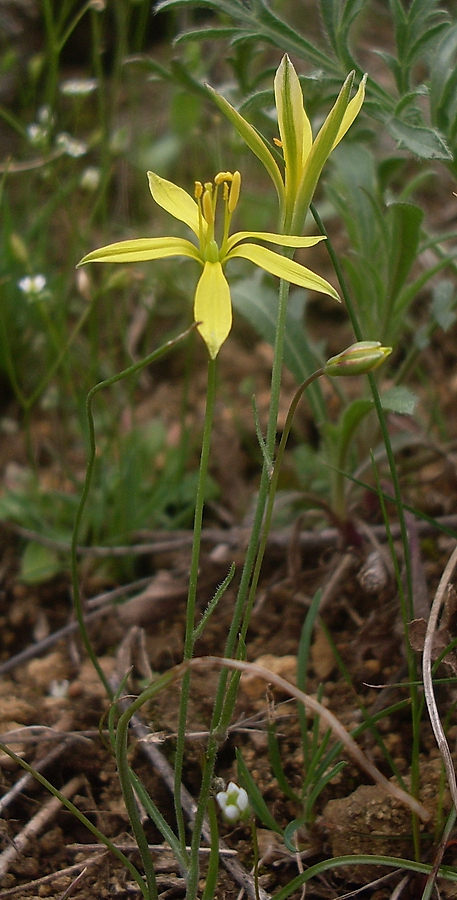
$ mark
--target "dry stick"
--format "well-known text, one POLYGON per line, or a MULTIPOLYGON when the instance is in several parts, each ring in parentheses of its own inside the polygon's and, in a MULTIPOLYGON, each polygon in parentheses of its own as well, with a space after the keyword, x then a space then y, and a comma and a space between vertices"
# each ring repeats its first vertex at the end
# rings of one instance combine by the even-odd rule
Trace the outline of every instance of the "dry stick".
POLYGON ((449 788, 454 805, 457 810, 457 785, 454 767, 451 755, 439 715, 434 694, 432 675, 432 661, 433 639, 437 624, 439 612, 448 590, 451 579, 457 566, 457 546, 453 552, 445 568, 433 601, 427 625, 423 653, 423 678, 425 697, 430 719, 438 747, 440 751, 448 780, 449 788))
MULTIPOLYGON (((30 773, 26 772, 18 780, 7 792, 0 800, 0 817, 10 804, 22 793, 35 783, 35 779, 30 773)), ((77 736, 66 736, 64 740, 56 747, 39 760, 32 763, 34 769, 39 772, 42 772, 52 764, 77 740, 77 736)))
MULTIPOLYGON (((17 856, 19 854, 24 852, 30 839, 38 835, 43 829, 57 814, 63 808, 60 800, 55 797, 51 797, 38 812, 25 826, 19 834, 15 836, 14 840, 3 852, 0 856, 0 878, 4 877, 8 871, 9 866, 17 856)), ((69 798, 81 787, 85 779, 81 776, 76 776, 67 783, 63 788, 61 792, 65 797, 69 798)))
MULTIPOLYGON (((191 668, 230 668, 248 672, 280 688, 284 692, 294 697, 308 709, 319 716, 325 722, 353 759, 370 777, 395 799, 409 807, 411 811, 424 821, 428 821, 431 816, 422 804, 397 785, 389 781, 368 759, 334 714, 312 697, 278 675, 261 666, 239 660, 221 658, 209 656, 190 660, 186 665, 191 668)), ((181 676, 184 664, 177 667, 177 677, 181 676)))
MULTIPOLYGON (((89 857, 73 865, 34 880, 26 884, 20 885, 0 891, 0 900, 5 900, 18 894, 22 894, 38 888, 44 885, 51 883, 63 877, 70 877, 80 872, 96 865, 101 861, 108 851, 103 852, 93 857, 89 857)), ((85 850, 85 845, 80 845, 80 851, 85 850)))
MULTIPOLYGON (((86 852, 93 852, 101 849, 103 845, 99 843, 86 843, 82 844, 74 843, 66 846, 66 851, 75 853, 83 851, 86 852)), ((114 845, 118 849, 125 853, 138 851, 138 845, 130 841, 125 843, 114 841, 114 845)), ((155 864, 155 868, 157 872, 167 872, 176 871, 178 865, 177 861, 171 861, 161 868, 161 863, 155 864)), ((164 844, 148 844, 149 851, 163 854, 164 850, 164 844)), ((237 856, 237 850, 226 848, 220 851, 220 854, 229 857, 233 857, 237 856)), ((200 847, 199 851, 203 856, 208 855, 211 851, 211 847, 200 847)), ((190 846, 186 846, 186 850, 190 852, 190 846)))
MULTIPOLYGON (((16 667, 42 654, 61 640, 79 631, 79 624, 75 619, 42 640, 26 648, 0 665, 0 676, 12 671, 16 667)), ((117 600, 140 587, 143 587, 151 582, 151 576, 103 593, 88 600, 86 605, 93 610, 84 616, 86 623, 90 623, 100 618, 113 607, 113 601, 117 600)))
MULTIPOLYGON (((115 546, 77 546, 77 555, 103 558, 112 556, 117 557, 155 553, 170 552, 192 546, 192 531, 181 530, 171 533, 169 537, 165 537, 163 532, 151 532, 151 540, 147 542, 115 546)), ((202 530, 202 543, 217 544, 227 544, 232 547, 242 547, 246 545, 248 529, 238 526, 229 529, 215 528, 207 528, 202 530)), ((338 528, 326 528, 318 531, 302 531, 297 541, 302 549, 317 549, 337 546, 342 537, 338 528)), ((68 543, 47 537, 31 529, 27 529, 10 522, 3 522, 2 527, 10 530, 19 536, 36 542, 55 550, 68 553, 70 548, 68 543)), ((457 514, 451 514, 436 517, 436 524, 420 519, 416 522, 419 535, 435 534, 441 526, 445 529, 457 529, 457 514)), ((290 528, 270 532, 268 543, 270 549, 283 549, 290 541, 290 528)), ((371 525, 373 534, 380 540, 386 540, 386 530, 384 525, 371 525)), ((394 540, 400 536, 400 523, 393 522, 390 529, 394 540)))

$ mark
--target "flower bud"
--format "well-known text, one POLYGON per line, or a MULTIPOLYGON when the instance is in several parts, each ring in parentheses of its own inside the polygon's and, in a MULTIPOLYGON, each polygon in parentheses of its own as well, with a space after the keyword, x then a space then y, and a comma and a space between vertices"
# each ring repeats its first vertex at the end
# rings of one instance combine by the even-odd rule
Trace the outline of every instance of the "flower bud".
POLYGON ((376 368, 384 362, 392 352, 392 347, 383 347, 379 341, 362 341, 353 344, 340 353, 330 358, 326 363, 324 367, 324 373, 331 377, 350 376, 365 374, 376 368))
POLYGON ((229 782, 226 791, 221 791, 216 794, 216 799, 218 803, 225 821, 230 824, 235 824, 240 821, 245 821, 251 813, 247 792, 233 782, 229 782))

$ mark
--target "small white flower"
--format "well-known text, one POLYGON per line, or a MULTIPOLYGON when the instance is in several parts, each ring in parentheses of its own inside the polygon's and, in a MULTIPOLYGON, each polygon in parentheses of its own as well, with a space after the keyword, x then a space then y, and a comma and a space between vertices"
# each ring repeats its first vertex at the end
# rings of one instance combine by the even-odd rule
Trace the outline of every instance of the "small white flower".
POLYGON ((97 79, 67 79, 60 84, 60 92, 67 96, 85 96, 93 92, 97 86, 97 79))
POLYGON ((65 154, 74 158, 78 158, 86 153, 88 148, 86 144, 73 138, 66 132, 58 133, 56 140, 57 146, 61 148, 65 154))
POLYGON ((245 821, 250 813, 250 807, 247 793, 244 788, 240 787, 233 782, 229 782, 226 791, 221 791, 216 794, 216 798, 222 813, 223 818, 230 824, 234 824, 240 821, 245 821))
POLYGON ((32 123, 27 126, 27 135, 29 140, 32 145, 36 146, 42 144, 46 140, 47 136, 47 129, 36 123, 32 123))
POLYGON ((46 280, 45 276, 41 274, 38 274, 33 276, 26 276, 19 280, 18 286, 23 293, 29 296, 35 296, 41 293, 44 289, 46 285, 46 280))
POLYGON ((59 680, 53 679, 49 685, 49 696, 53 698, 59 699, 63 699, 68 697, 68 693, 69 683, 68 679, 59 680))
POLYGON ((47 105, 41 105, 38 110, 37 116, 39 123, 43 126, 48 126, 52 124, 53 120, 51 108, 47 105))
POLYGON ((95 191, 98 187, 100 183, 101 177, 101 173, 99 168, 95 167, 87 167, 82 173, 80 179, 80 187, 85 190, 90 191, 95 191))

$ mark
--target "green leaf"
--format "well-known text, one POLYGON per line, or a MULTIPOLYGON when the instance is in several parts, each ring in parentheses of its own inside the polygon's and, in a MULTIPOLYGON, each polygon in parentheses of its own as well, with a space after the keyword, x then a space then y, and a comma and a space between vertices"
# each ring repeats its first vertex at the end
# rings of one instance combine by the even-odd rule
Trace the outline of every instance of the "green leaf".
POLYGON ((394 303, 395 299, 402 288, 413 264, 417 257, 423 217, 423 211, 417 206, 407 203, 392 203, 387 210, 390 243, 388 258, 389 271, 388 284, 388 293, 390 302, 394 303))
POLYGON ((456 317, 455 309, 457 301, 454 284, 450 281, 446 279, 442 279, 433 289, 433 298, 431 311, 434 320, 443 331, 447 331, 455 321, 456 317))
POLYGON ((297 830, 303 826, 308 824, 305 816, 302 816, 296 819, 295 819, 289 823, 284 831, 284 842, 287 848, 291 853, 295 854, 297 851, 297 847, 292 841, 293 836, 297 830))
POLYGON ((390 133, 401 147, 405 148, 415 155, 421 158, 434 159, 452 160, 453 156, 444 139, 437 130, 425 127, 413 126, 395 118, 391 118, 387 120, 386 125, 390 133))
POLYGON ((20 567, 19 577, 22 582, 29 584, 38 584, 52 578, 62 570, 62 563, 55 551, 37 542, 32 541, 27 544, 22 556, 20 567))
POLYGON ((259 789, 255 783, 242 757, 241 752, 237 748, 236 754, 239 778, 240 783, 248 793, 249 801, 255 813, 266 827, 278 834, 282 836, 283 832, 268 808, 259 789))
POLYGON ((381 403, 383 408, 391 412, 403 415, 414 415, 418 401, 418 397, 408 388, 404 386, 394 386, 385 391, 381 396, 381 403))
POLYGON ((337 426, 338 432, 338 436, 336 445, 338 453, 337 460, 337 466, 341 469, 345 468, 346 457, 349 446, 355 435, 358 427, 363 418, 373 409, 373 403, 372 399, 364 399, 360 398, 352 402, 344 411, 337 426))

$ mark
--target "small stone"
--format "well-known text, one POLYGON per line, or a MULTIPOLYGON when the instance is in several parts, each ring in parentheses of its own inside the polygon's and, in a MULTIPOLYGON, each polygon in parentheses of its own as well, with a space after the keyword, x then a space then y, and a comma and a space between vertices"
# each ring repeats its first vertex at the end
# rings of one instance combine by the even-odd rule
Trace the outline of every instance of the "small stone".
MULTIPOLYGON (((262 667, 275 674, 280 676, 291 683, 296 685, 297 669, 297 657, 294 655, 288 655, 280 657, 270 654, 266 654, 257 658, 254 662, 254 664, 262 667)), ((246 670, 241 677, 241 688, 248 697, 253 700, 260 699, 265 693, 267 685, 266 680, 260 677, 254 672, 246 670)), ((272 686, 277 690, 276 685, 272 686)))
POLYGON ((64 656, 59 651, 55 651, 43 658, 31 660, 26 667, 26 676, 28 683, 31 683, 41 690, 48 692, 51 684, 56 681, 62 681, 68 678, 68 663, 64 656))

